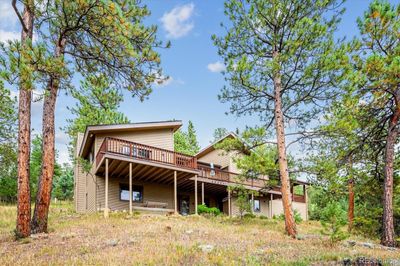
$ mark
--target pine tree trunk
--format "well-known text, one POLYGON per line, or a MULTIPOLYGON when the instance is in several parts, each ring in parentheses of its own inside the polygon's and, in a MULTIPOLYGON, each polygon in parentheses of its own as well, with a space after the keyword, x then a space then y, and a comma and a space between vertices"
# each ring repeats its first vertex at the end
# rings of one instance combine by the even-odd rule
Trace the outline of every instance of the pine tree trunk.
POLYGON ((349 200, 348 211, 348 231, 351 232, 353 227, 354 215, 354 196, 355 198, 354 191, 354 179, 351 177, 348 182, 348 189, 349 197, 348 202, 349 200))
MULTIPOLYGON (((296 237, 296 226, 293 213, 292 206, 292 199, 290 191, 290 181, 289 177, 287 157, 286 152, 285 136, 284 127, 284 122, 282 110, 281 87, 281 76, 279 72, 274 75, 275 107, 275 122, 277 138, 278 158, 279 167, 281 184, 281 188, 283 208, 285 217, 285 225, 287 234, 292 237, 296 237)), ((276 58, 278 57, 278 53, 274 51, 273 57, 276 58)))
MULTIPOLYGON (((23 80, 21 77, 19 89, 19 102, 18 117, 19 121, 18 142, 18 177, 17 208, 16 237, 26 237, 30 235, 31 204, 30 197, 30 152, 31 130, 31 91, 25 87, 25 84, 31 81, 28 80, 23 80)), ((27 29, 23 28, 21 34, 21 44, 25 46, 28 39, 32 40, 33 32, 34 14, 31 8, 33 5, 32 1, 25 4, 22 19, 27 29)))
MULTIPOLYGON (((58 88, 59 90, 59 78, 56 76, 52 76, 49 81, 44 99, 42 125, 42 151, 43 149, 42 158, 41 174, 39 178, 38 190, 36 198, 35 207, 32 223, 32 233, 38 233, 47 232, 48 220, 48 215, 51 198, 52 186, 55 162, 55 110, 58 88)), ((56 49, 55 58, 63 56, 63 52, 65 41, 60 41, 56 49)))
POLYGON ((383 215, 382 226, 383 229, 381 241, 382 245, 394 247, 396 245, 394 229, 393 210, 393 170, 395 154, 394 153, 394 148, 397 140, 398 134, 397 125, 400 114, 400 110, 398 107, 396 113, 392 117, 389 124, 388 134, 386 139, 385 156, 384 179, 383 211, 383 215))

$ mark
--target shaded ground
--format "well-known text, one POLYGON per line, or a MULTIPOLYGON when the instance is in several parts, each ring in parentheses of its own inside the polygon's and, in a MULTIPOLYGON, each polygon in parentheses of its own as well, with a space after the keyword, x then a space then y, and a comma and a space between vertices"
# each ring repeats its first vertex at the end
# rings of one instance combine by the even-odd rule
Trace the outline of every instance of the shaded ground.
MULTIPOLYGON (((0 206, 0 265, 57 265, 61 264, 92 265, 140 264, 153 265, 207 265, 211 264, 226 265, 283 265, 292 264, 297 265, 324 264, 334 265, 341 262, 346 258, 371 257, 382 259, 387 264, 400 265, 400 252, 381 249, 377 246, 371 247, 361 245, 349 246, 347 241, 334 247, 330 247, 325 239, 319 235, 320 228, 317 222, 303 222, 298 226, 302 240, 294 240, 284 235, 284 225, 282 221, 257 219, 241 221, 224 217, 219 218, 160 216, 142 214, 128 217, 126 213, 112 213, 109 219, 104 219, 101 214, 81 215, 73 212, 72 204, 65 204, 52 205, 50 221, 50 233, 14 242, 12 232, 15 222, 15 206, 0 206)), ((368 240, 355 237, 353 239, 359 242, 368 240)))

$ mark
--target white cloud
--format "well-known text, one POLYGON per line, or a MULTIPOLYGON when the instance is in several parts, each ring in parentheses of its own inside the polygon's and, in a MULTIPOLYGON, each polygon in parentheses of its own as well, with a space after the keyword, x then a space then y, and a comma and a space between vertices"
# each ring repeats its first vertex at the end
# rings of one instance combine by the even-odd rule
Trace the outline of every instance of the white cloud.
POLYGON ((220 72, 225 70, 225 66, 222 62, 218 61, 217 62, 208 64, 207 67, 209 71, 216 73, 216 72, 220 72))
POLYGON ((161 19, 164 28, 167 32, 167 37, 174 38, 179 38, 184 36, 188 34, 194 27, 194 23, 190 20, 194 12, 194 6, 193 2, 185 5, 175 7, 171 11, 164 13, 161 19))
POLYGON ((9 40, 16 40, 20 39, 20 33, 15 31, 7 31, 0 29, 0 42, 5 42, 9 40))

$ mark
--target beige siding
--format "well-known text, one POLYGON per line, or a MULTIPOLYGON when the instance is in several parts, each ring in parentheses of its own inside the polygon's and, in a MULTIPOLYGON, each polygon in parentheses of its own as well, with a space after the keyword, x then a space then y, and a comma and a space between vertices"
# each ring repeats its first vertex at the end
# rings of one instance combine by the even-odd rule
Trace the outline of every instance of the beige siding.
MULTIPOLYGON (((139 185, 143 186, 143 202, 149 201, 153 201, 167 203, 167 208, 172 209, 174 208, 173 195, 173 186, 151 183, 147 183, 139 181, 133 180, 133 185, 139 185)), ((120 184, 129 184, 129 180, 127 178, 123 178, 109 177, 109 208, 112 210, 121 210, 129 208, 129 201, 120 201, 120 184)), ((105 198, 105 181, 104 177, 97 177, 98 185, 97 207, 98 211, 104 208, 105 198)), ((134 202, 133 205, 136 206, 141 206, 144 204, 134 202)))
MULTIPOLYGON (((303 220, 307 220, 307 207, 305 203, 296 202, 292 202, 292 206, 293 210, 297 210, 300 214, 303 220)), ((283 214, 283 208, 282 201, 281 199, 277 199, 272 201, 272 214, 273 216, 277 216, 283 214)))
POLYGON ((230 152, 228 156, 229 156, 229 166, 228 171, 235 173, 240 173, 240 171, 237 167, 235 162, 233 161, 237 158, 241 158, 239 157, 242 156, 242 155, 235 152, 230 152))
MULTIPOLYGON (((260 212, 254 212, 255 215, 260 216, 262 215, 265 216, 269 217, 269 200, 268 198, 263 196, 264 197, 254 197, 254 199, 256 199, 260 200, 260 212)), ((240 215, 239 208, 236 203, 236 197, 232 197, 231 203, 232 205, 232 215, 234 216, 238 216, 240 215)), ((224 208, 225 210, 225 206, 224 204, 224 208)))
MULTIPOLYGON (((87 204, 86 197, 87 188, 86 179, 86 175, 82 169, 82 167, 77 163, 74 168, 74 183, 75 187, 74 194, 75 207, 77 212, 85 212, 86 210, 86 202, 87 204)), ((77 137, 77 139, 76 156, 77 156, 81 146, 83 138, 83 134, 79 133, 77 137)))
MULTIPOLYGON (((85 175, 86 179, 86 186, 87 196, 86 211, 89 212, 95 212, 96 210, 96 194, 97 190, 96 188, 97 178, 95 175, 91 174, 87 174, 85 175)), ((95 170, 94 169, 95 166, 93 165, 92 170, 92 174, 95 170)))
POLYGON ((139 143, 169 150, 174 151, 174 146, 173 129, 153 129, 151 130, 146 130, 130 132, 120 132, 114 133, 100 134, 96 135, 95 144, 95 155, 102 144, 105 137, 112 137, 139 143))
POLYGON ((203 156, 198 158, 198 161, 203 162, 209 163, 213 163, 219 165, 226 170, 233 173, 240 173, 240 171, 237 167, 233 159, 241 155, 235 152, 231 152, 227 153, 220 149, 218 149, 210 152, 203 156))
POLYGON ((210 152, 203 156, 198 158, 198 161, 208 163, 213 163, 221 166, 222 168, 229 167, 230 163, 230 157, 228 154, 221 150, 214 150, 210 152))
MULTIPOLYGON (((174 209, 174 194, 173 185, 167 185, 137 181, 133 180, 133 185, 139 185, 143 186, 143 203, 134 203, 133 206, 142 206, 145 201, 151 201, 167 203, 167 209, 174 209)), ((120 201, 120 184, 124 184, 128 185, 129 181, 127 178, 113 178, 115 177, 109 179, 109 208, 112 210, 127 210, 129 207, 129 201, 120 201)), ((97 205, 97 210, 101 210, 104 208, 105 190, 105 181, 104 177, 97 177, 98 184, 97 205)), ((194 192, 179 191, 178 188, 178 200, 180 196, 189 196, 190 205, 189 206, 190 213, 195 213, 195 197, 194 192)), ((205 198, 209 198, 211 207, 217 207, 217 200, 215 197, 206 194, 205 198)), ((198 204, 201 204, 201 194, 199 189, 198 200, 198 204)))

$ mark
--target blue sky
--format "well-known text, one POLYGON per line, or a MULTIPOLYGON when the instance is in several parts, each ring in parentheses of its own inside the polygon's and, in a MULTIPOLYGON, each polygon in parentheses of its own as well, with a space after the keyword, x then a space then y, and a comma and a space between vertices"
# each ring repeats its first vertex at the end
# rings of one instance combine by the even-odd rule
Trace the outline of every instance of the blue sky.
MULTIPOLYGON (((220 72, 223 68, 222 61, 217 54, 217 50, 210 39, 212 34, 222 35, 223 31, 220 26, 221 22, 227 22, 223 12, 223 1, 212 0, 188 1, 157 0, 155 1, 145 1, 152 13, 145 22, 158 25, 158 35, 161 40, 170 40, 172 44, 170 49, 160 50, 163 70, 171 78, 161 86, 154 86, 154 90, 147 101, 141 102, 125 93, 125 99, 119 111, 124 112, 132 122, 167 120, 174 119, 183 120, 185 128, 188 120, 192 120, 197 131, 199 143, 203 147, 210 143, 215 128, 224 127, 230 130, 242 129, 247 125, 256 125, 258 117, 243 117, 237 118, 232 115, 224 115, 230 105, 220 103, 216 97, 225 83, 220 72)), ((64 126, 67 119, 73 117, 66 108, 75 104, 74 100, 68 95, 61 91, 57 102, 56 113, 56 146, 58 150, 58 161, 63 163, 68 161, 67 145, 69 140, 60 128, 64 126)), ((347 10, 342 19, 338 36, 346 36, 350 38, 357 33, 356 20, 367 8, 369 1, 365 0, 348 0, 345 6, 347 10)), ((19 27, 17 19, 10 5, 11 0, 0 0, 0 41, 19 37, 19 27)), ((42 105, 40 101, 33 104, 32 125, 35 133, 39 133, 41 129, 41 112, 42 105)), ((78 86, 80 81, 76 77, 72 82, 78 86)), ((392 0, 392 4, 398 1, 392 0)))

